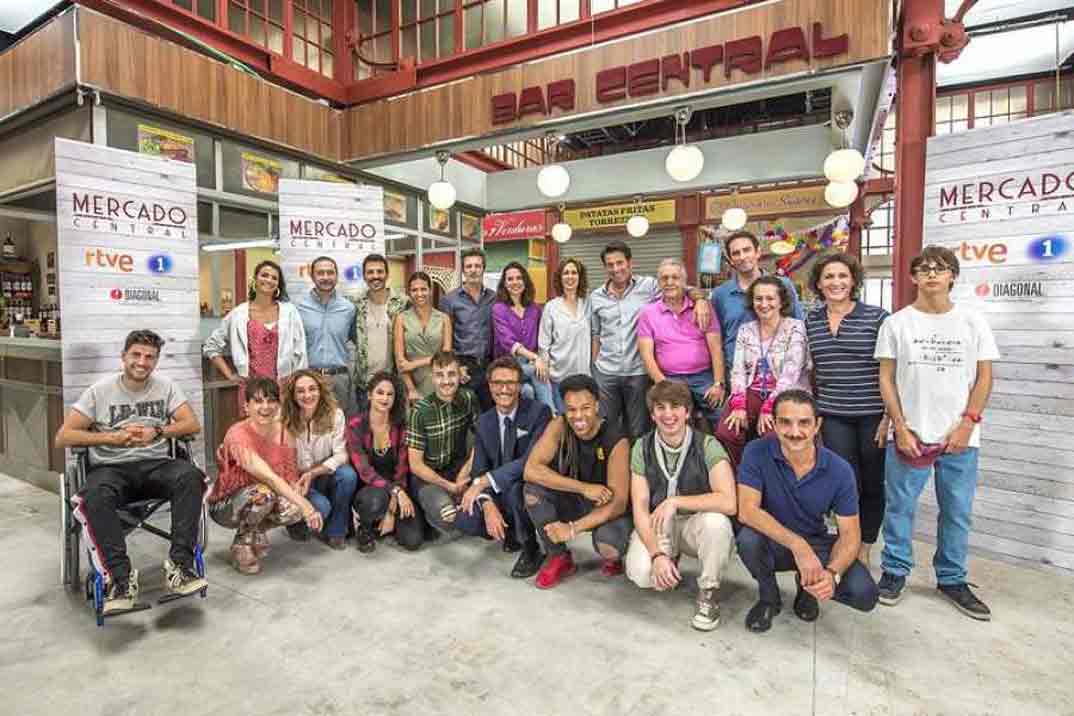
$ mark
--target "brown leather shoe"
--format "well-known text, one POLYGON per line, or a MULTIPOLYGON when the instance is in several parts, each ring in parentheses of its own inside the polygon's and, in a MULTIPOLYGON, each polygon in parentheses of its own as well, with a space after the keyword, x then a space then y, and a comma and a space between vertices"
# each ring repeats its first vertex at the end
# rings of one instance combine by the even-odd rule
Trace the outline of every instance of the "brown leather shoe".
POLYGON ((235 569, 242 574, 249 575, 253 575, 258 574, 261 570, 261 565, 253 546, 246 544, 232 544, 231 549, 232 563, 235 569))

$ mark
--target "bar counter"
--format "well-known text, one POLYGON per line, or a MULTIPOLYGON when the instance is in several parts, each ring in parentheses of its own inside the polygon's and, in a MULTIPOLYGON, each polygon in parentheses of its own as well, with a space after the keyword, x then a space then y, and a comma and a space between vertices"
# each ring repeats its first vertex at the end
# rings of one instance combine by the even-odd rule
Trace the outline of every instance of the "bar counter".
MULTIPOLYGON (((64 467, 64 450, 53 447, 53 439, 63 420, 61 341, 48 339, 0 337, 0 472, 54 492, 59 492, 58 478, 64 467)), ((205 412, 203 430, 207 440, 207 471, 215 472, 215 446, 220 444, 227 429, 237 418, 237 388, 222 377, 211 363, 203 361, 205 412)), ((121 368, 117 355, 116 370, 121 368)))

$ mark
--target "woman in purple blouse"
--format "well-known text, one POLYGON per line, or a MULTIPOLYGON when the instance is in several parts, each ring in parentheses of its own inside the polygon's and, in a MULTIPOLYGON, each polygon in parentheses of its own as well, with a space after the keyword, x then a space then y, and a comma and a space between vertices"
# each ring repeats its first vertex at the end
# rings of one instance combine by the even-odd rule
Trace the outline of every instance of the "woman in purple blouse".
POLYGON ((503 270, 497 291, 497 300, 493 307, 494 341, 493 357, 513 356, 522 367, 525 384, 522 391, 526 397, 534 398, 554 409, 552 393, 546 376, 538 377, 536 371, 539 326, 542 312, 541 307, 533 301, 535 291, 533 282, 526 269, 519 262, 510 262, 503 270))

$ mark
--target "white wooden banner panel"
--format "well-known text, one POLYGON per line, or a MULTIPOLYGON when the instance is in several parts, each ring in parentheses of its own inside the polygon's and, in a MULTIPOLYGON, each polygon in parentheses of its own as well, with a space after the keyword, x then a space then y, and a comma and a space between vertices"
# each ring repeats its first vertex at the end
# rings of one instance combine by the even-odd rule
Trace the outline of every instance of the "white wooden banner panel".
MULTIPOLYGON (((187 395, 192 408, 204 426, 198 297, 199 287, 196 174, 192 164, 57 138, 56 163, 59 287, 63 316, 62 340, 64 400, 66 409, 96 380, 120 373, 124 337, 136 328, 153 330, 166 340, 154 373, 173 379, 187 395)), ((204 442, 199 439, 194 448, 204 464, 204 442)))
MULTIPOLYGON (((1065 113, 929 139, 924 243, 946 246, 957 254, 962 270, 952 299, 985 315, 996 335, 1002 357, 994 366, 994 390, 985 417, 980 454, 980 476, 971 546, 1015 559, 1074 568, 1074 419, 1074 113, 1065 113)), ((935 537, 936 499, 931 487, 924 493, 916 527, 920 536, 935 537)))
POLYGON ((341 183, 290 179, 281 179, 279 190, 279 214, 281 263, 289 293, 294 301, 313 286, 309 273, 310 262, 323 254, 336 260, 339 270, 338 292, 353 297, 364 287, 361 265, 365 257, 372 253, 385 254, 383 199, 382 188, 341 183))

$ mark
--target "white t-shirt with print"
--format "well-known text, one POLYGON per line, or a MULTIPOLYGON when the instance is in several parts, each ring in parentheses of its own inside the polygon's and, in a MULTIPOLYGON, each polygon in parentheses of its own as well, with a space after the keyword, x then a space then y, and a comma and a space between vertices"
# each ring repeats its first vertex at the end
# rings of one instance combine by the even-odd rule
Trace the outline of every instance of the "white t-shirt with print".
MULTIPOLYGON (((910 305, 893 314, 881 326, 875 350, 876 359, 894 359, 896 363, 896 385, 904 417, 911 430, 925 443, 940 443, 960 422, 977 377, 978 361, 994 361, 1001 357, 991 330, 983 316, 956 305, 944 314, 927 314, 910 305)), ((975 426, 969 442, 969 447, 980 447, 980 426, 975 426)))

